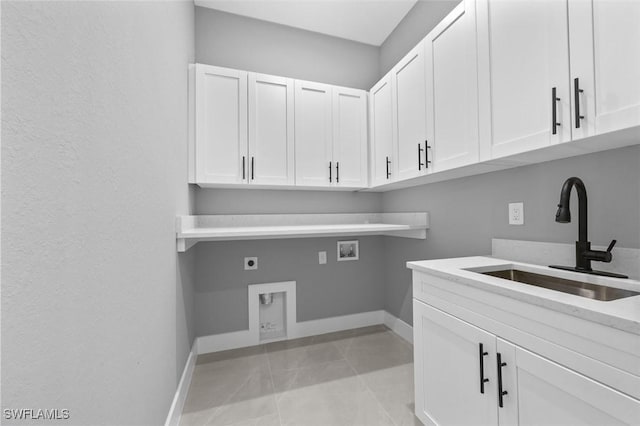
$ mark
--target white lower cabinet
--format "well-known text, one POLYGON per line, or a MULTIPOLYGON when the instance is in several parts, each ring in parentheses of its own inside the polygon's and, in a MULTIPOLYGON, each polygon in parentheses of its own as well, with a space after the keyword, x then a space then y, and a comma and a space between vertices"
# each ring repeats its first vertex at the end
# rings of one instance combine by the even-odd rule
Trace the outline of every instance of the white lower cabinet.
POLYGON ((426 425, 631 425, 640 423, 640 401, 557 363, 512 343, 434 307, 414 299, 414 344, 416 416, 426 425))
POLYGON ((500 424, 538 425, 543 424, 572 425, 637 425, 640 421, 640 402, 556 363, 513 344, 498 339, 498 353, 503 354, 503 374, 509 374, 508 382, 503 377, 504 391, 509 392, 504 397, 504 407, 500 411, 500 424))
POLYGON ((415 399, 416 415, 425 425, 464 425, 497 424, 497 412, 495 404, 495 372, 490 368, 495 364, 496 344, 495 336, 419 301, 414 301, 414 352, 415 378, 415 399), (480 383, 481 361, 485 377, 490 381, 480 383), (482 359, 479 355, 481 349, 488 354, 482 359))

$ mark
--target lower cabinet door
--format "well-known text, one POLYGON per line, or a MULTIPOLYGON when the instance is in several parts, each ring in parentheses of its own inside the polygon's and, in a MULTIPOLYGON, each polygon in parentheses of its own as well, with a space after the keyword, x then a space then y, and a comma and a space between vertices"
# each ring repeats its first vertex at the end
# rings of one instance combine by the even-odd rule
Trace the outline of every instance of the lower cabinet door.
POLYGON ((496 425, 498 421, 498 409, 496 403, 496 337, 480 329, 419 301, 414 300, 414 347, 416 416, 426 425, 496 425))
POLYGON ((500 425, 520 424, 520 426, 535 425, 638 425, 640 421, 640 402, 628 396, 522 348, 498 339, 498 352, 502 355, 511 353, 502 359, 508 364, 503 367, 503 388, 507 393, 503 398, 504 407, 500 409, 500 425))

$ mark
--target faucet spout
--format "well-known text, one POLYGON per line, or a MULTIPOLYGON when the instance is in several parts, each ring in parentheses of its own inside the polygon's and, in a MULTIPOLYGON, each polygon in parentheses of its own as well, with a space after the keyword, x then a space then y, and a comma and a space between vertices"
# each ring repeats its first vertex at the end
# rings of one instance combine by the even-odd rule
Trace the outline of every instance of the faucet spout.
POLYGON ((570 177, 564 183, 561 190, 560 200, 556 214, 555 221, 561 223, 571 223, 571 218, 569 202, 572 190, 575 186, 578 198, 578 241, 576 241, 576 267, 556 266, 549 266, 553 268, 562 269, 586 273, 621 278, 628 278, 624 275, 592 270, 591 265, 591 261, 611 262, 612 258, 612 250, 617 240, 613 240, 606 251, 592 250, 587 235, 587 195, 585 186, 582 180, 576 177, 570 177))
POLYGON ((578 197, 579 208, 578 218, 579 236, 577 241, 586 243, 588 241, 587 232, 587 195, 585 186, 582 180, 577 177, 569 177, 562 186, 560 200, 555 220, 560 223, 571 223, 571 217, 569 203, 570 201, 571 191, 575 186, 578 197))

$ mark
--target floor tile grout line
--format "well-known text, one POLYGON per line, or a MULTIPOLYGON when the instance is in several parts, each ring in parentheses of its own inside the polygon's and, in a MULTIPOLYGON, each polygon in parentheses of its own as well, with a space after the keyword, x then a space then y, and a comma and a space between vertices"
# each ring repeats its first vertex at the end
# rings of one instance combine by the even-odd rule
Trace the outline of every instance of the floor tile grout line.
MULTIPOLYGON (((361 375, 357 370, 349 361, 345 353, 345 360, 357 377, 367 390, 373 397, 393 424, 394 425, 398 426, 395 420, 390 414, 375 394, 371 388, 366 382, 361 375)), ((353 342, 350 342, 350 346, 351 344, 353 342)))
POLYGON ((274 382, 273 374, 271 366, 271 361, 270 361, 268 352, 266 352, 266 348, 265 346, 265 351, 267 358, 267 363, 273 391, 273 397, 276 408, 276 411, 278 416, 279 426, 283 426, 283 424, 279 406, 278 399, 276 393, 275 380, 274 382))

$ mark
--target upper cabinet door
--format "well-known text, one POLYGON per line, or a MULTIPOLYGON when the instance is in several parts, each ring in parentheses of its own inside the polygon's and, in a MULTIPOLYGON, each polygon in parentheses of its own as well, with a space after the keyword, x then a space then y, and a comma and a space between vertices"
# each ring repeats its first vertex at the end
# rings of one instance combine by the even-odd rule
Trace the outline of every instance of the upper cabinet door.
POLYGON ((336 186, 361 188, 367 186, 368 177, 367 132, 366 112, 367 100, 367 91, 337 87, 333 87, 333 105, 332 109, 333 139, 333 160, 335 164, 335 180, 336 186))
POLYGON ((292 79, 251 73, 249 77, 249 125, 248 178, 249 183, 269 185, 291 185, 295 184, 294 171, 294 87, 292 79))
POLYGON ((441 171, 477 162, 479 157, 478 124, 478 101, 475 0, 464 0, 428 34, 425 40, 425 56, 427 79, 427 121, 428 143, 427 150, 428 160, 432 161, 434 171, 441 171))
POLYGON ((514 154, 570 140, 571 136, 567 0, 524 1, 477 0, 478 28, 478 79, 479 83, 481 160, 514 154))
POLYGON ((495 368, 496 362, 496 337, 489 333, 419 301, 414 299, 413 306, 415 381, 415 401, 416 415, 426 425, 497 425, 496 382, 495 368), (488 379, 481 387, 481 378, 488 379))
POLYGON ((195 69, 196 78, 195 97, 195 178, 198 183, 243 183, 243 163, 247 154, 247 72, 198 64, 195 69))
POLYGON ((370 91, 369 104, 370 145, 371 153, 371 185, 376 186, 391 182, 395 175, 394 170, 394 148, 396 144, 395 138, 396 134, 393 130, 393 97, 391 81, 391 74, 387 74, 384 78, 377 83, 370 91))
POLYGON ((427 173, 427 166, 425 162, 425 147, 427 138, 426 123, 426 83, 424 53, 424 45, 422 41, 394 67, 391 73, 395 105, 393 117, 397 140, 397 146, 394 169, 397 179, 406 179, 427 173))
POLYGON ((307 186, 329 186, 335 181, 335 170, 332 160, 332 127, 331 106, 332 98, 331 86, 323 84, 295 80, 295 153, 296 185, 307 186))
POLYGON ((569 21, 571 53, 571 97, 574 108, 571 121, 574 139, 640 125, 640 2, 631 0, 569 0, 569 21))

